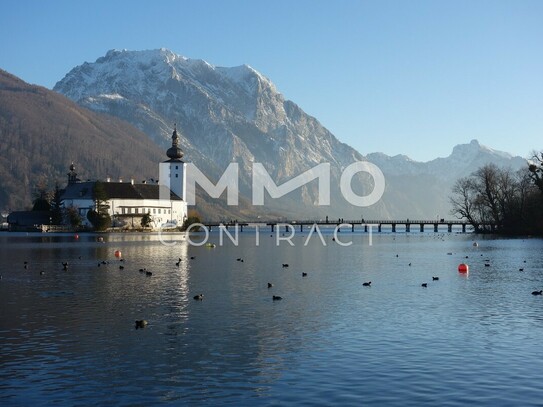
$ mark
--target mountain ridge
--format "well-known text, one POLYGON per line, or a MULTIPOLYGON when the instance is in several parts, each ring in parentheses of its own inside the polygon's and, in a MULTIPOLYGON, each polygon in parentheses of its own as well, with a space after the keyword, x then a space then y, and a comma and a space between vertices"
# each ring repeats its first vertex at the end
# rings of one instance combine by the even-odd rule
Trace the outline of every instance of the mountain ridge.
MULTIPOLYGON (((240 164, 240 190, 245 197, 250 198, 252 162, 261 162, 278 185, 322 162, 331 163, 332 191, 332 205, 326 208, 315 207, 318 191, 315 185, 309 184, 283 198, 265 201, 270 209, 314 216, 360 216, 360 212, 376 216, 420 216, 438 211, 444 213, 450 210, 447 198, 454 179, 467 174, 488 161, 520 169, 522 158, 512 158, 491 149, 483 149, 478 142, 454 148, 450 156, 421 163, 401 155, 390 157, 373 153, 365 156, 339 140, 315 118, 306 114, 294 101, 286 100, 271 81, 247 64, 231 68, 219 67, 202 60, 192 60, 165 49, 142 51, 112 50, 92 63, 86 63, 72 69, 54 88, 80 104, 94 110, 106 112, 129 122, 144 132, 160 146, 166 146, 172 123, 177 123, 186 157, 195 163, 208 177, 216 182, 224 169, 232 162, 240 164), (338 185, 341 173, 350 163, 367 159, 379 166, 385 174, 387 182, 384 198, 372 207, 364 208, 354 207, 341 198, 338 185)), ((365 175, 353 180, 353 189, 362 195, 371 190, 372 180, 365 175)))
MULTIPOLYGON (((80 179, 101 180, 108 178, 140 181, 158 178, 158 163, 167 159, 165 150, 153 143, 146 134, 142 133, 128 123, 113 116, 97 113, 80 106, 62 95, 43 87, 29 84, 9 73, 0 69, 0 154, 0 210, 19 210, 30 208, 35 190, 39 186, 52 190, 57 183, 61 189, 66 185, 68 168, 73 161, 80 179)), ((217 213, 225 217, 238 215, 221 202, 206 202, 200 198, 197 208, 204 215, 217 213)), ((241 202, 240 211, 246 212, 247 202, 241 202)))
MULTIPOLYGON (((332 172, 332 206, 320 208, 315 206, 318 189, 311 183, 279 200, 266 199, 266 210, 287 216, 336 216, 358 218, 362 212, 365 216, 396 217, 412 217, 449 212, 447 199, 453 180, 466 175, 488 161, 519 168, 527 163, 524 159, 480 145, 476 140, 454 147, 450 155, 425 162, 419 162, 401 154, 391 157, 381 153, 370 153, 365 156, 339 140, 315 118, 308 115, 295 103, 284 99, 270 80, 247 64, 231 68, 218 67, 201 60, 192 60, 165 49, 146 51, 126 51, 112 50, 92 63, 86 62, 70 71, 54 88, 84 107, 119 118, 137 128, 157 145, 158 152, 169 146, 172 124, 177 122, 187 160, 195 162, 214 183, 231 162, 237 162, 241 168, 240 189, 245 199, 250 200, 252 162, 262 162, 278 185, 321 162, 331 162, 332 172), (370 208, 352 207, 339 197, 338 181, 343 169, 353 161, 368 160, 379 166, 386 175, 387 185, 382 201, 370 208)), ((363 176, 353 180, 353 189, 364 195, 371 187, 371 179, 363 176)), ((241 215, 239 208, 227 208, 219 202, 226 210, 208 211, 213 216, 228 212, 232 216, 241 215)), ((242 212, 247 217, 265 208, 245 207, 242 212)), ((199 204, 212 208, 214 203, 200 200, 199 204)))

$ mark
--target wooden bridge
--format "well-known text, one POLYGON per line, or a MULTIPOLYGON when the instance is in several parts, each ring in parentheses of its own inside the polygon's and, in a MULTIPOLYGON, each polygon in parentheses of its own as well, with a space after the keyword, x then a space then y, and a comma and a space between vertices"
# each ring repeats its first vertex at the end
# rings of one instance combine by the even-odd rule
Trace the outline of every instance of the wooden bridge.
MULTIPOLYGON (((353 233, 356 229, 354 228, 362 229, 366 232, 371 229, 373 231, 381 232, 384 226, 390 226, 393 233, 397 232, 398 226, 406 232, 410 232, 413 225, 418 228, 420 232, 424 232, 426 226, 432 226, 434 232, 438 233, 440 226, 447 227, 447 232, 451 233, 454 226, 461 227, 462 233, 466 233, 466 228, 472 225, 469 222, 461 220, 412 220, 408 219, 402 220, 351 220, 340 219, 336 220, 264 220, 246 221, 208 222, 203 224, 211 231, 213 227, 224 226, 227 230, 231 227, 239 227, 241 232, 246 227, 262 227, 266 226, 271 227, 271 231, 274 232, 276 228, 284 227, 287 232, 292 228, 298 227, 302 233, 305 227, 311 227, 314 225, 337 228, 341 230, 350 228, 353 233)), ((497 225, 491 224, 478 226, 488 227, 492 231, 497 230, 497 225)))

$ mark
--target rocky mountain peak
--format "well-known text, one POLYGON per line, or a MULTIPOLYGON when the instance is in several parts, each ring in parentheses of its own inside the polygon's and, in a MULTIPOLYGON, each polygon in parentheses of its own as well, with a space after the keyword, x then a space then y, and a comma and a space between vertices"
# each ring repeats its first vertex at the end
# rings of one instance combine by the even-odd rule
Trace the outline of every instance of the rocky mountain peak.
MULTIPOLYGON (((109 113, 129 122, 145 133, 163 148, 167 148, 173 124, 177 122, 186 159, 195 163, 208 177, 216 182, 226 167, 232 162, 240 163, 240 189, 246 196, 250 195, 252 162, 261 162, 278 185, 324 161, 332 166, 332 183, 337 197, 330 208, 314 208, 314 214, 348 217, 350 212, 359 215, 359 208, 354 208, 341 199, 338 186, 341 171, 352 162, 365 159, 360 153, 338 140, 313 117, 308 115, 292 101, 285 100, 270 80, 249 65, 230 67, 219 67, 202 60, 186 58, 164 48, 146 51, 111 50, 93 63, 85 63, 71 70, 53 89, 93 110, 109 113)), ((404 155, 390 157, 383 154, 370 154, 366 158, 378 165, 387 177, 387 188, 382 202, 364 211, 367 217, 373 211, 376 216, 425 216, 425 212, 446 212, 448 191, 443 191, 456 177, 465 175, 487 160, 494 160, 506 165, 521 166, 520 161, 512 161, 511 156, 485 147, 474 140, 468 144, 455 147, 450 157, 433 160, 427 163, 417 162, 404 155)), ((274 201, 271 207, 283 212, 298 211, 307 217, 307 207, 316 201, 316 185, 308 185, 299 192, 282 200, 274 201)), ((365 188, 362 184, 358 192, 365 188)))

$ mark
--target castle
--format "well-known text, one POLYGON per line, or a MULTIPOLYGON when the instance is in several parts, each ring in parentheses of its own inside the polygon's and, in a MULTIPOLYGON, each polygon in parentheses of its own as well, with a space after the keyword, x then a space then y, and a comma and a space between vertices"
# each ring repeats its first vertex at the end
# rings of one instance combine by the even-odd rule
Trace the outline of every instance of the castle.
MULTIPOLYGON (((157 229, 163 227, 174 227, 182 225, 187 216, 186 189, 186 163, 182 162, 183 152, 179 146, 179 137, 175 126, 172 136, 172 145, 166 152, 169 160, 159 163, 159 178, 158 183, 136 183, 132 180, 128 182, 113 182, 109 179, 100 182, 107 200, 103 205, 107 210, 112 220, 112 227, 139 228, 144 215, 149 214, 151 218, 150 228, 157 229)), ((93 190, 98 181, 82 181, 77 178, 73 162, 68 175, 68 183, 62 195, 63 208, 67 209, 71 207, 77 210, 85 226, 91 226, 86 215, 97 206, 93 196, 93 190)))

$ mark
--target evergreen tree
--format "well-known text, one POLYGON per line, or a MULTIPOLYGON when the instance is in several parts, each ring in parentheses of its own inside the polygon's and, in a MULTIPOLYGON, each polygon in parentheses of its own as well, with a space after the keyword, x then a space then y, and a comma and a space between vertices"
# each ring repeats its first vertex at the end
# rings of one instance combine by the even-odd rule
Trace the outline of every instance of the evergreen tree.
POLYGON ((100 181, 96 181, 93 188, 93 199, 95 203, 95 209, 98 214, 102 214, 106 213, 109 208, 108 202, 109 198, 105 190, 104 184, 100 181))
POLYGON ((66 207, 66 212, 68 220, 70 224, 73 228, 76 228, 80 226, 82 220, 78 210, 76 207, 71 206, 67 208, 66 207))
POLYGON ((62 204, 61 195, 61 191, 57 183, 56 185, 51 204, 51 216, 53 225, 58 225, 62 224, 63 217, 62 204))
POLYGON ((95 210, 90 210, 87 214, 87 219, 91 222, 93 226, 96 231, 103 231, 111 226, 111 218, 108 212, 109 207, 108 202, 109 197, 108 197, 104 186, 102 182, 98 181, 94 183, 93 192, 93 199, 95 203, 95 210))
POLYGON ((44 182, 40 181, 37 185, 34 193, 34 197, 32 211, 47 211, 51 210, 51 206, 49 202, 49 193, 44 182))
POLYGON ((145 228, 149 227, 152 221, 152 217, 149 212, 142 217, 141 221, 141 225, 144 229, 145 228))
MULTIPOLYGON (((184 231, 188 229, 192 224, 197 223, 201 223, 201 218, 198 212, 194 210, 190 210, 192 211, 189 211, 188 215, 180 229, 184 231)), ((201 227, 197 226, 190 230, 195 231, 199 231, 201 227)))

